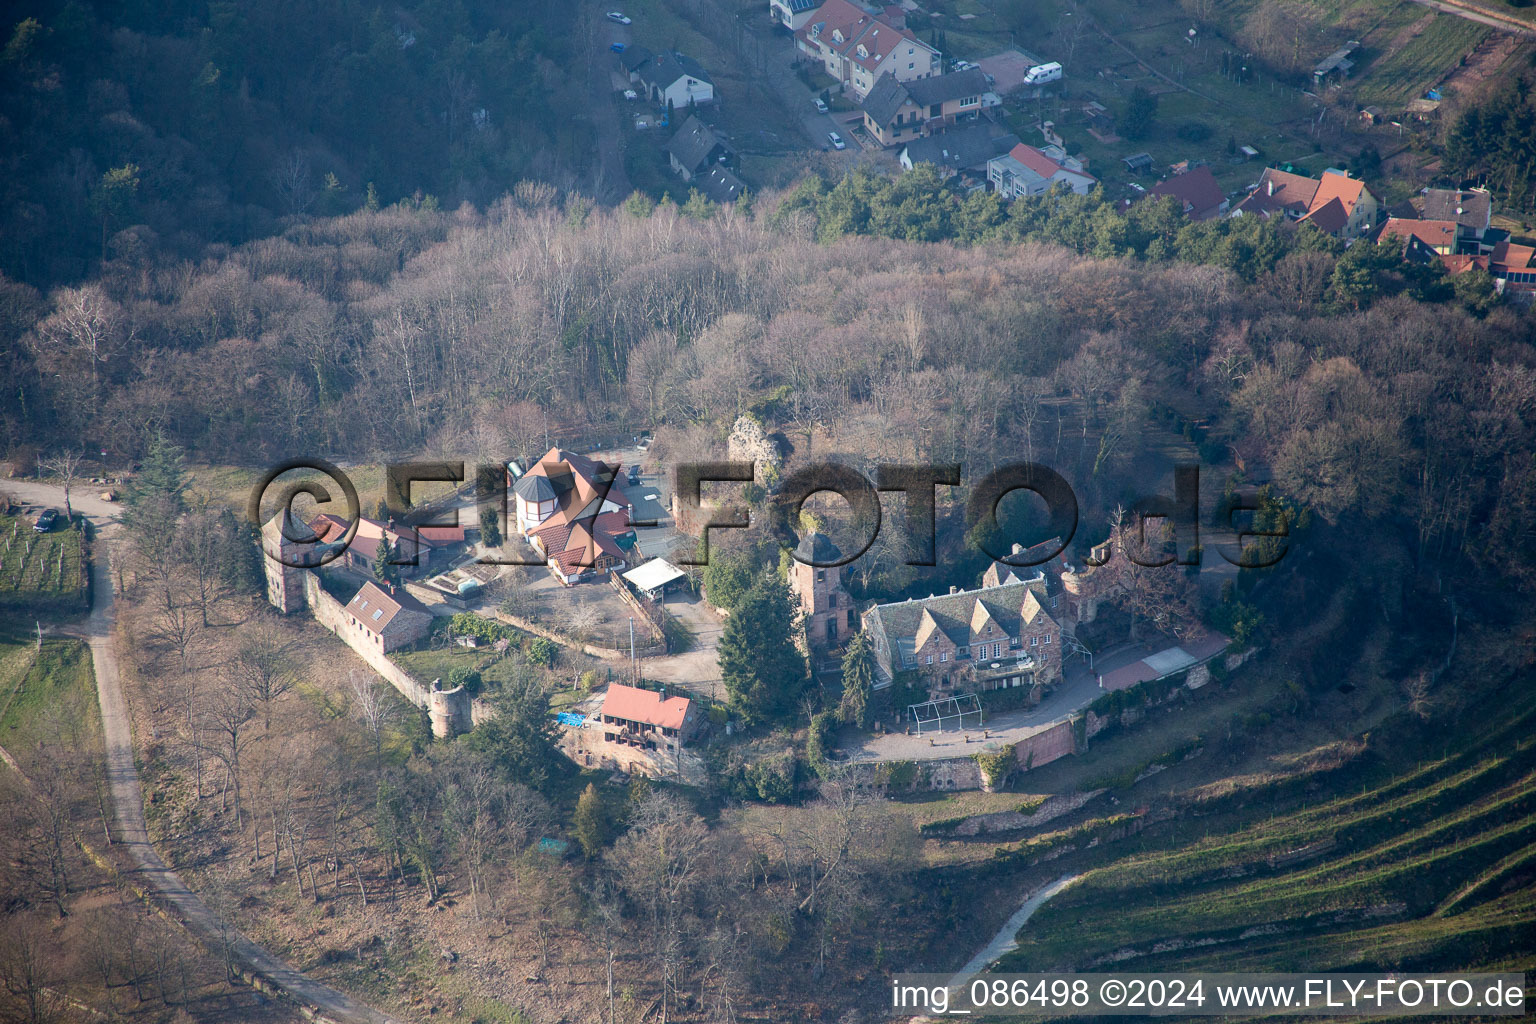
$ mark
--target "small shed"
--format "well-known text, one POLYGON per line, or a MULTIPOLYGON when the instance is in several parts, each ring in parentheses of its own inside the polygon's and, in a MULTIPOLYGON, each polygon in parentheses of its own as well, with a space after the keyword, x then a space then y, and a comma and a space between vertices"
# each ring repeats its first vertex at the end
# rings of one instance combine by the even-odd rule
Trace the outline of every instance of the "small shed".
POLYGON ((1148 153, 1142 152, 1122 159, 1128 170, 1134 173, 1150 169, 1154 163, 1152 156, 1148 153))
POLYGON ((1326 78, 1332 73, 1337 72, 1344 77, 1348 77, 1354 65, 1354 61, 1349 58, 1360 45, 1359 41, 1351 40, 1318 63, 1314 70, 1314 77, 1320 81, 1326 78))

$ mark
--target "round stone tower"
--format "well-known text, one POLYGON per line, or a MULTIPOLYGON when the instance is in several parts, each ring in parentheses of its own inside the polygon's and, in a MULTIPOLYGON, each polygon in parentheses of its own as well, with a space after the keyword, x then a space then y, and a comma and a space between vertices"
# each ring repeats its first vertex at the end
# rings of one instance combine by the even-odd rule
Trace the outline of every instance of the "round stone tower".
POLYGON ((434 679, 431 685, 428 704, 428 713, 434 739, 447 739, 469 730, 471 723, 471 698, 462 685, 449 690, 442 690, 440 680, 434 679))

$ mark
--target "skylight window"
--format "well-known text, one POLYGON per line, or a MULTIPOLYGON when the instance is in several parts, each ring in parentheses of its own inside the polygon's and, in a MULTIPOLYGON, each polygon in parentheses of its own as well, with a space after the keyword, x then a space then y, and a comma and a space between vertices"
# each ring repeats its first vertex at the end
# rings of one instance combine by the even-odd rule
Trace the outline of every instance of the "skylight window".
POLYGON ((375 611, 372 617, 375 622, 380 619, 383 613, 383 609, 382 608, 375 611))

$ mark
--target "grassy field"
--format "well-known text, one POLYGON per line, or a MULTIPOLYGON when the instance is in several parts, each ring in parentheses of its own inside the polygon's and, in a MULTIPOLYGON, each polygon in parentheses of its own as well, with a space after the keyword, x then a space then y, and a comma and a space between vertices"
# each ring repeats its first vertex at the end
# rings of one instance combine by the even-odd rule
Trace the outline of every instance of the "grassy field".
POLYGON ((26 613, 56 614, 83 611, 88 607, 87 570, 82 555, 83 548, 81 534, 60 524, 47 534, 35 534, 29 519, 16 516, 0 515, 0 609, 26 613))
POLYGON ((1382 730, 1361 766, 1334 773, 1324 793, 1293 809, 1272 792, 1268 819, 1255 821, 1267 794, 1246 794, 1203 816, 1184 814, 1162 835, 1148 829, 1136 851, 1100 866, 1046 905, 1021 936, 1021 949, 1004 962, 1002 970, 1084 969, 1113 957, 1117 970, 1232 970, 1519 969, 1533 951, 1528 924, 1536 898, 1536 739, 1536 694, 1527 689, 1521 695, 1497 696, 1462 720, 1486 723, 1482 731, 1420 747, 1429 732, 1401 724, 1382 730))
MULTIPOLYGON (((266 471, 260 468, 220 465, 188 466, 190 492, 241 512, 246 508, 252 489, 266 471)), ((295 502, 295 509, 307 516, 311 510, 345 515, 345 499, 339 487, 317 472, 296 471, 284 475, 267 489, 262 506, 263 518, 270 517, 275 511, 277 498, 286 486, 301 480, 312 480, 325 485, 333 500, 322 508, 317 508, 309 497, 300 496, 295 502)), ((344 471, 356 489, 363 516, 374 517, 380 500, 384 497, 385 469, 379 464, 361 464, 344 467, 344 471)), ((419 482, 412 486, 412 500, 419 504, 447 492, 452 485, 439 483, 419 482)), ((466 465, 466 473, 473 473, 472 467, 466 465)))
POLYGON ((0 743, 25 765, 28 753, 41 744, 61 743, 76 749, 94 748, 99 742, 99 720, 89 648, 82 640, 46 635, 40 652, 34 637, 13 627, 0 634, 0 743))

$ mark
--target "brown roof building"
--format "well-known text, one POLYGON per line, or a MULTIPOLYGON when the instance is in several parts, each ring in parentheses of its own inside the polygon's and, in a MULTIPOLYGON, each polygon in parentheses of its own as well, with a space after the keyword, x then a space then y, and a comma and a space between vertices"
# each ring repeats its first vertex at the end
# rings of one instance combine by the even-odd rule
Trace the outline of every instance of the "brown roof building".
POLYGON ((1374 229, 1379 217, 1379 201, 1363 182, 1342 172, 1328 171, 1316 179, 1268 167, 1253 191, 1232 209, 1232 216, 1252 215, 1266 218, 1281 216, 1291 221, 1311 223, 1329 234, 1344 238, 1357 237, 1374 229))
MULTIPOLYGON (((418 575, 432 568, 434 563, 444 560, 443 549, 465 541, 464 527, 401 527, 360 516, 357 530, 342 559, 343 564, 357 571, 370 573, 381 542, 387 537, 394 553, 393 559, 404 575, 418 575)), ((348 520, 344 517, 324 512, 309 522, 309 528, 317 535, 321 544, 338 541, 346 532, 348 520)))
POLYGON ((606 740, 658 750, 673 750, 689 741, 698 732, 699 714, 691 699, 677 696, 668 697, 665 690, 655 691, 614 683, 609 685, 598 717, 606 740))
POLYGON ((1152 187, 1148 193, 1155 197, 1172 197, 1180 203, 1184 213, 1190 220, 1201 221, 1218 217, 1228 209, 1228 202, 1209 167, 1201 166, 1170 178, 1152 187))
POLYGON ((1411 244, 1409 239, 1415 239, 1426 248, 1439 255, 1448 255, 1454 252, 1458 234, 1458 225, 1455 221, 1402 219, 1393 217, 1388 219, 1377 237, 1378 243, 1396 240, 1398 244, 1405 246, 1411 244))
POLYGON ((423 606, 400 587, 370 581, 363 586, 345 607, 347 618, 346 627, 355 631, 383 653, 387 654, 422 639, 430 630, 432 616, 423 606))
POLYGON ((632 506, 619 481, 621 465, 610 465, 554 447, 538 463, 512 482, 515 527, 544 557, 557 578, 567 584, 631 568, 641 561, 636 537, 630 522, 632 506))

